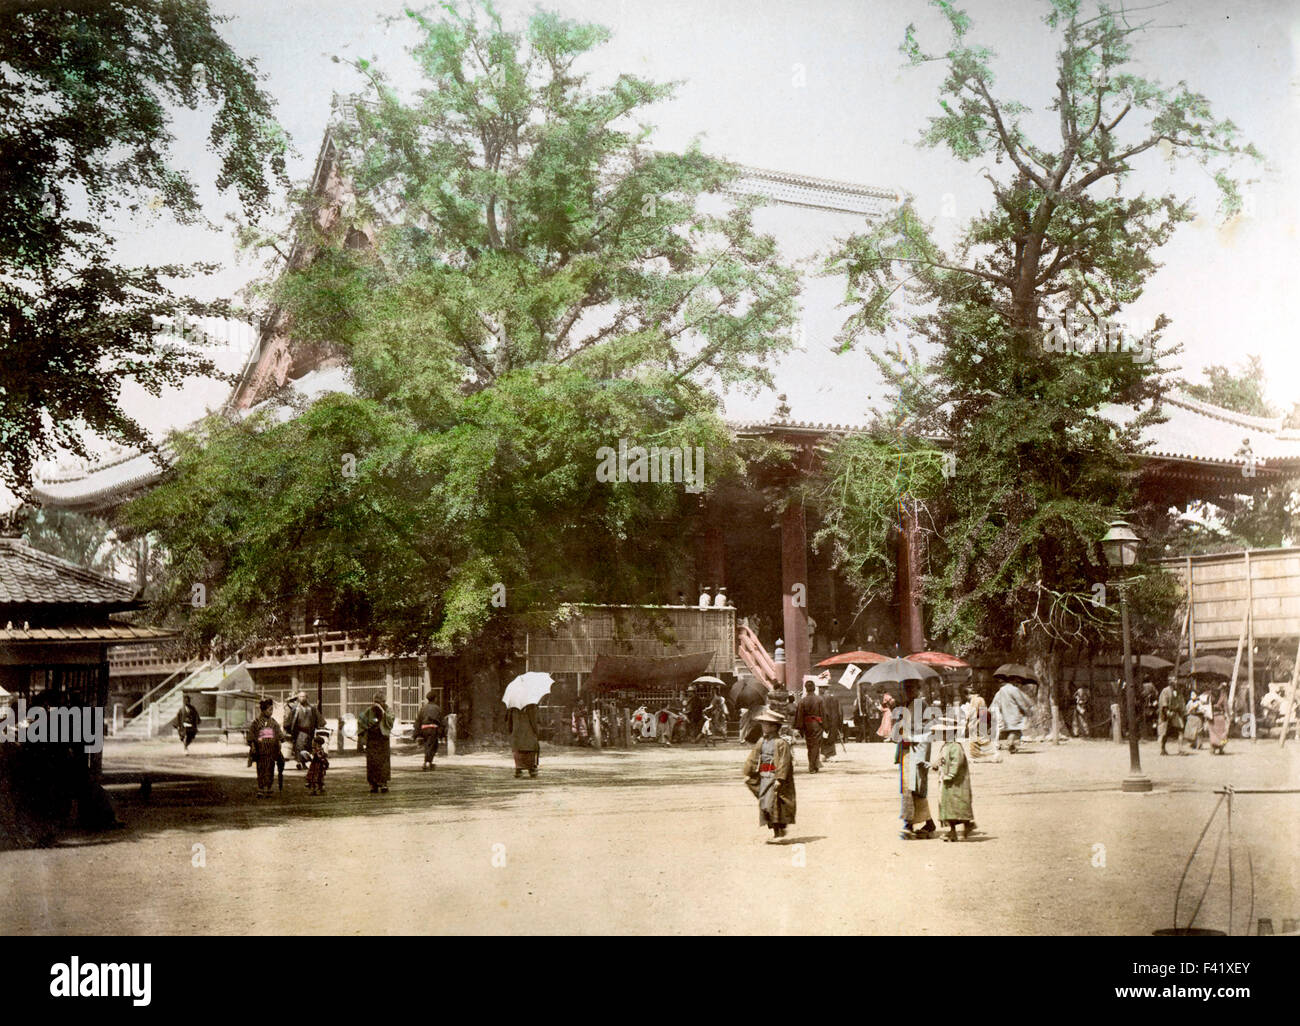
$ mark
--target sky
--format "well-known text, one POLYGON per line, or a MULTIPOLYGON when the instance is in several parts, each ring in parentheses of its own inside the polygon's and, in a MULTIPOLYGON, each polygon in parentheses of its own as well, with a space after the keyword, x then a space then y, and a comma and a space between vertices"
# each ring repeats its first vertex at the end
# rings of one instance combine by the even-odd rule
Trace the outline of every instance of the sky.
MULTIPOLYGON (((939 13, 917 0, 546 0, 564 16, 607 24, 613 38, 583 65, 596 83, 624 72, 682 83, 675 97, 653 110, 657 148, 679 148, 698 136, 707 150, 740 163, 891 188, 907 192, 943 239, 990 201, 979 167, 916 145, 925 118, 937 110, 940 67, 907 68, 897 48, 911 22, 924 48, 941 48, 947 39, 939 13)), ((1210 99, 1218 116, 1230 116, 1267 157, 1264 167, 1248 169, 1247 214, 1224 226, 1215 215, 1217 195, 1207 175, 1198 168, 1175 168, 1155 154, 1132 178, 1132 187, 1194 197, 1198 214, 1161 253, 1163 266, 1131 313, 1138 324, 1165 312, 1174 322, 1165 339, 1183 344, 1182 372, 1195 381, 1206 364, 1237 364, 1249 353, 1262 356, 1269 400, 1283 409, 1300 400, 1300 352, 1295 325, 1300 322, 1300 118, 1300 0, 1174 0, 1133 16, 1156 23, 1137 43, 1142 71, 1171 84, 1183 78, 1210 99)), ((404 6, 384 0, 211 0, 214 12, 232 17, 220 30, 239 53, 256 59, 296 149, 289 173, 296 181, 309 177, 329 114, 332 92, 358 92, 365 84, 356 71, 330 57, 373 59, 406 89, 419 82, 404 48, 413 40, 408 23, 384 24, 404 6)), ((969 0, 973 38, 996 51, 997 95, 1042 110, 1052 97, 1054 43, 1042 20, 1044 0, 969 0)), ((223 267, 201 288, 204 295, 230 295, 263 272, 260 263, 237 253, 232 234, 177 226, 156 215, 122 227, 120 254, 133 263, 210 259, 223 267)), ((181 112, 175 122, 174 160, 192 170, 214 223, 235 204, 212 188, 217 162, 204 146, 211 111, 181 112)), ((152 430, 181 425, 228 395, 228 386, 196 381, 155 401, 130 388, 125 403, 152 430)), ((814 337, 801 373, 829 379, 845 376, 822 339, 814 337)), ((507 22, 519 23, 535 4, 497 0, 507 22)), ((218 356, 223 364, 237 369, 247 348, 246 335, 218 356)), ((811 332, 828 335, 835 325, 818 322, 811 332)))

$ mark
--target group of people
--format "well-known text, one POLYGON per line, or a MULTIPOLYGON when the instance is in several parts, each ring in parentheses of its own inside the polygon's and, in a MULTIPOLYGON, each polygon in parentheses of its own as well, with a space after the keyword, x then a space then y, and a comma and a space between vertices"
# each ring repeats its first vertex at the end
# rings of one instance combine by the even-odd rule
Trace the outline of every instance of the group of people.
POLYGON ((1194 682, 1186 696, 1176 681, 1170 680, 1157 696, 1157 734, 1161 756, 1168 755, 1167 744, 1172 737, 1176 743, 1176 754, 1183 755, 1183 741, 1187 740, 1193 749, 1199 748, 1202 740, 1208 739, 1211 754, 1222 754, 1226 748, 1229 730, 1228 685, 1220 684, 1212 698, 1209 687, 1198 693, 1194 682))
POLYGON ((687 689, 685 703, 672 702, 656 711, 651 711, 645 703, 637 707, 631 715, 632 739, 636 742, 657 740, 661 745, 670 746, 675 741, 679 743, 703 743, 707 746, 716 746, 717 740, 726 738, 729 706, 721 694, 716 694, 706 703, 700 690, 694 684, 687 689))
MULTIPOLYGON (((274 699, 264 698, 259 702, 259 714, 247 728, 246 739, 249 746, 248 765, 256 765, 258 798, 268 798, 274 793, 277 770, 282 787, 285 759, 282 746, 288 740, 298 768, 306 771, 306 785, 309 795, 319 795, 325 792, 325 776, 330 762, 327 748, 330 732, 319 709, 309 702, 306 692, 299 692, 286 706, 284 727, 274 718, 274 699)), ((391 779, 391 739, 395 721, 384 694, 377 692, 357 718, 357 738, 365 753, 367 781, 372 794, 388 793, 391 779)), ((417 714, 414 725, 415 738, 424 750, 423 770, 435 769, 435 756, 443 728, 443 715, 434 691, 430 691, 417 714)), ((182 731, 182 741, 189 745, 182 731)))
MULTIPOLYGON (((937 830, 929 802, 929 769, 937 770, 941 783, 938 820, 948 831, 945 841, 961 840, 969 839, 976 826, 973 814, 970 768, 963 746, 958 739, 959 725, 955 719, 940 720, 937 724, 928 723, 917 682, 905 682, 903 704, 894 713, 892 700, 887 708, 891 734, 896 740, 895 764, 899 766, 901 837, 909 840, 930 838, 937 830), (931 763, 932 734, 937 734, 943 745, 938 763, 931 763)), ((749 753, 742 772, 747 786, 758 801, 760 824, 772 830, 774 843, 785 837, 796 817, 797 803, 791 742, 781 731, 787 718, 777 709, 766 705, 751 716, 762 731, 749 753)), ((814 681, 808 681, 794 714, 795 727, 803 733, 808 745, 809 773, 819 772, 819 751, 828 719, 827 704, 815 691, 814 681)))

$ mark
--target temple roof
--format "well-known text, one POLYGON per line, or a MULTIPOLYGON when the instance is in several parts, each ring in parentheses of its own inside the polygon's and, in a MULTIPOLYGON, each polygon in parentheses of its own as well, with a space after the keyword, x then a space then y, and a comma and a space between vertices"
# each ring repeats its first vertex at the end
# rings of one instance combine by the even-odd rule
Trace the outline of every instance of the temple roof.
POLYGON ((126 609, 134 606, 138 590, 134 586, 84 568, 55 556, 32 548, 16 538, 0 538, 0 606, 29 606, 38 611, 43 607, 75 605, 93 606, 102 611, 126 609))

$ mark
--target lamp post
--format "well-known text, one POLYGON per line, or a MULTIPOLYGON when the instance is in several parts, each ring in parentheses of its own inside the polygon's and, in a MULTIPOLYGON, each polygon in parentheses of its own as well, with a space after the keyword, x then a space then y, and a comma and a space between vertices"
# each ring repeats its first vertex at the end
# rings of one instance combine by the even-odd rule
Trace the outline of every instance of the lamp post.
MULTIPOLYGON (((322 623, 320 619, 316 618, 313 623, 316 636, 318 651, 318 691, 317 716, 323 716, 323 654, 322 623)), ((340 724, 342 719, 342 713, 340 709, 340 724)))
MULTIPOLYGON (((1148 792, 1152 790, 1152 781, 1141 771, 1136 696, 1133 678, 1130 627, 1124 583, 1121 579, 1119 590, 1122 628, 1124 681, 1127 698, 1126 702, 1129 725, 1130 772, 1121 784, 1124 792, 1148 792)), ((1116 520, 1111 522, 1102 544, 1107 563, 1113 568, 1123 571, 1137 563, 1139 539, 1125 520, 1116 520)))

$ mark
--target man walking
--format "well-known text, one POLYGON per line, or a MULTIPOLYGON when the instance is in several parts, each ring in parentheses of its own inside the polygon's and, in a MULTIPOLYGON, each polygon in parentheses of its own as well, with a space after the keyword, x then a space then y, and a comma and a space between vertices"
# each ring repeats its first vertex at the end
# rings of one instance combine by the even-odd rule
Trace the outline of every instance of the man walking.
POLYGON ((299 692, 294 703, 286 714, 285 732, 291 739, 293 753, 299 769, 305 769, 310 765, 312 744, 315 731, 324 726, 319 710, 310 703, 305 690, 299 692))
POLYGON ((176 717, 178 735, 183 744, 185 753, 188 754, 189 747, 195 738, 200 724, 200 718, 196 710, 191 703, 191 698, 189 694, 183 694, 183 704, 176 717))
POLYGON ((442 728, 442 710, 435 700, 436 692, 431 690, 427 693, 425 703, 420 707, 414 722, 414 733, 417 740, 424 748, 423 771, 435 768, 435 758, 438 742, 442 728))
POLYGON ((1158 698, 1158 725, 1157 730, 1161 756, 1167 755, 1166 745, 1169 736, 1171 732, 1177 739, 1177 754, 1182 755, 1182 734, 1184 726, 1184 702, 1172 680, 1161 691, 1158 698))
POLYGON ((804 685, 805 693, 796 706, 794 717, 794 727, 803 733, 807 747, 809 773, 819 773, 819 758, 821 743, 821 737, 824 727, 824 711, 822 702, 814 692, 815 684, 813 680, 807 680, 804 685))
POLYGON ((1034 708, 1032 701, 1018 685, 1023 682, 1037 683, 1035 679, 1028 676, 1022 667, 1013 664, 1000 667, 993 676, 1003 683, 995 695, 990 710, 998 719, 1007 738, 1009 752, 1016 753, 1027 718, 1033 714, 1034 708))
POLYGON ((685 711, 688 728, 688 741, 698 741, 703 729, 705 704, 694 684, 687 688, 688 696, 685 705, 685 711))

